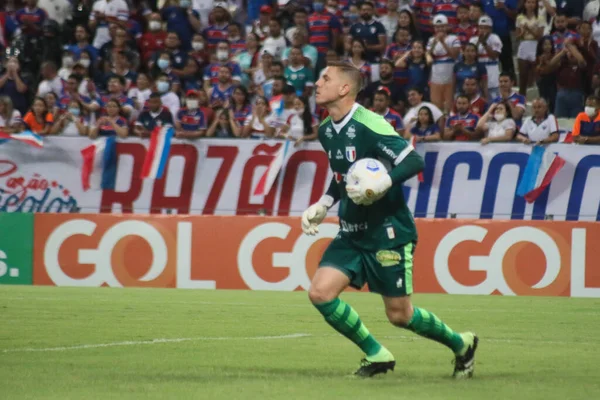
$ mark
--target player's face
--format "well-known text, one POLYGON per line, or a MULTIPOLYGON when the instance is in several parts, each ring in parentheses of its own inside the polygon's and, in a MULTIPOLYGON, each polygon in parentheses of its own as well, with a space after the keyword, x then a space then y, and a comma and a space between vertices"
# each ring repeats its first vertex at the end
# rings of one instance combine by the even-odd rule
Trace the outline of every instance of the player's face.
POLYGON ((376 111, 380 113, 385 111, 387 107, 387 100, 385 96, 381 94, 376 94, 374 97, 373 106, 375 110, 376 111))
POLYGON ((321 77, 316 83, 316 103, 323 106, 334 103, 336 101, 341 97, 343 91, 349 91, 349 84, 343 81, 341 73, 334 67, 327 67, 321 77))
POLYGON ((467 100, 468 99, 462 98, 464 97, 459 97, 456 102, 456 106, 458 113, 463 114, 467 113, 469 108, 469 104, 467 100))

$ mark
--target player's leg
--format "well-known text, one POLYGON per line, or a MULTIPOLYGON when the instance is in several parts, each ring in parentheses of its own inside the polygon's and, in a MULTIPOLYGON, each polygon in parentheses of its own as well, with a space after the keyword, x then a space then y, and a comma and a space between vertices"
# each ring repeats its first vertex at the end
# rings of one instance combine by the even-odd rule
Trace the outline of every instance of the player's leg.
POLYGON ((471 333, 460 334, 454 331, 434 314, 422 308, 414 307, 411 303, 413 267, 414 244, 410 243, 392 250, 380 251, 370 257, 370 265, 367 269, 369 287, 382 295, 388 320, 396 326, 407 329, 444 345, 452 350, 456 357, 455 376, 467 375, 471 376, 473 372, 473 360, 477 342, 476 336, 471 333))
POLYGON ((395 362, 392 354, 377 341, 362 322, 357 312, 348 304, 339 298, 340 293, 350 285, 354 287, 362 287, 364 283, 360 253, 344 240, 337 237, 330 245, 324 254, 318 270, 313 278, 309 292, 309 297, 314 306, 323 316, 327 323, 337 331, 357 345, 366 355, 357 374, 361 376, 371 376, 394 368, 395 362))

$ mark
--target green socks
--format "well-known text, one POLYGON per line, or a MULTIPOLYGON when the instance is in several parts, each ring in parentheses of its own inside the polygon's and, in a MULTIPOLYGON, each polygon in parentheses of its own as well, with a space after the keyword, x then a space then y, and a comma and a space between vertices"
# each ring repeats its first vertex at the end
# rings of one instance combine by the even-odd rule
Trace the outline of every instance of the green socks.
POLYGON ((407 329, 416 333, 421 336, 425 337, 440 343, 450 348, 455 354, 459 354, 463 350, 464 344, 462 337, 451 329, 434 314, 420 308, 414 307, 414 313, 407 327, 407 329))
POLYGON ((362 322, 354 309, 343 301, 338 298, 329 302, 314 305, 317 309, 324 317, 327 323, 340 333, 357 345, 367 356, 372 361, 378 361, 374 359, 384 350, 389 353, 370 333, 362 322))

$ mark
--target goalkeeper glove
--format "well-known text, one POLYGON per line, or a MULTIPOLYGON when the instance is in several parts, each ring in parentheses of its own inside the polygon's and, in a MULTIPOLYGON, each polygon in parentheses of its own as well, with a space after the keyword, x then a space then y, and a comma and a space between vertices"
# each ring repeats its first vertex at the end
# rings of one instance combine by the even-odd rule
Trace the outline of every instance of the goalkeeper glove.
POLYGON ((316 235, 319 231, 318 226, 323 220, 326 217, 328 209, 333 205, 333 200, 327 196, 323 196, 318 202, 312 205, 303 213, 302 218, 302 229, 305 234, 310 235, 316 235))
POLYGON ((367 206, 372 204, 383 197, 385 195, 392 185, 392 181, 389 174, 384 174, 380 179, 370 184, 368 188, 363 187, 360 183, 352 185, 347 185, 346 189, 348 196, 355 204, 360 205, 367 206))

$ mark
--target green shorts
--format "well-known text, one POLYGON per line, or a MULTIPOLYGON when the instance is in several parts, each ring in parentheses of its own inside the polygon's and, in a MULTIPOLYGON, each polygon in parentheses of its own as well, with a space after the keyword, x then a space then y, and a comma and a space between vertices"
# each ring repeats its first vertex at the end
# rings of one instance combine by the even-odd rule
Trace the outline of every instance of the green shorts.
POLYGON ((350 280, 350 286, 360 290, 367 282, 369 291, 388 297, 398 297, 410 295, 413 291, 413 257, 416 244, 412 242, 390 249, 375 251, 366 250, 359 248, 348 239, 338 236, 330 244, 323 255, 319 267, 333 267, 347 275, 350 280))

